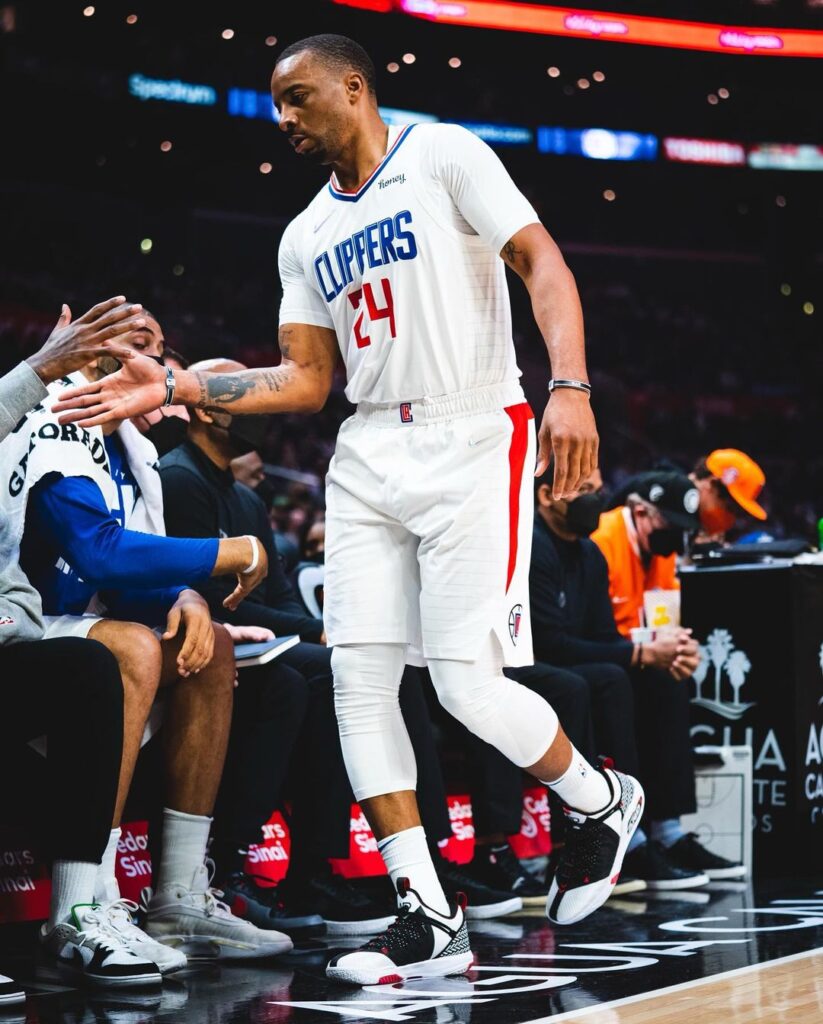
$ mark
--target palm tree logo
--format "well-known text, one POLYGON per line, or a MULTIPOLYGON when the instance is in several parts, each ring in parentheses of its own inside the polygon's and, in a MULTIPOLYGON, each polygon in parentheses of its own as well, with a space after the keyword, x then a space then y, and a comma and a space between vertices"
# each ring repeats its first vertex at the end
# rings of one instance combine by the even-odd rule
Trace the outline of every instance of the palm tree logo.
MULTIPOLYGON (((823 642, 821 645, 818 656, 819 664, 822 673, 823 671, 823 642)), ((823 696, 821 696, 818 702, 818 705, 823 705, 823 696)))
MULTIPOLYGON (((737 720, 750 708, 754 706, 754 702, 740 702, 740 692, 752 667, 750 660, 743 650, 736 650, 732 634, 726 629, 716 628, 709 634, 704 645, 699 645, 700 662, 694 675, 696 692, 692 702, 731 720, 737 720), (710 667, 713 671, 714 693, 712 697, 703 696, 703 685, 709 675, 710 667), (724 676, 732 692, 732 700, 724 700, 724 676)), ((821 665, 823 668, 823 648, 821 648, 821 665)))
POLYGON ((726 662, 726 671, 731 685, 734 691, 734 695, 733 704, 740 705, 739 692, 745 681, 747 675, 751 668, 751 663, 747 656, 743 651, 735 650, 729 656, 726 662))
POLYGON ((702 700, 702 685, 708 673, 709 663, 709 655, 708 648, 701 643, 698 647, 699 660, 698 665, 692 677, 695 683, 696 691, 696 701, 702 700))

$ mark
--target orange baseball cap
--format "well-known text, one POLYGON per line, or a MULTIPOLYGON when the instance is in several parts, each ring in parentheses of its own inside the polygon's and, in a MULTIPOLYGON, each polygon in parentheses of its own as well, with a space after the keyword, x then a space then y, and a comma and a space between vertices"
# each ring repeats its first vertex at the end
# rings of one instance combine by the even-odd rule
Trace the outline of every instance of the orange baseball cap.
POLYGON ((759 520, 767 519, 767 512, 756 500, 765 485, 765 475, 759 465, 745 453, 736 449, 722 449, 713 451, 706 459, 706 465, 710 472, 722 482, 735 502, 749 514, 759 520))

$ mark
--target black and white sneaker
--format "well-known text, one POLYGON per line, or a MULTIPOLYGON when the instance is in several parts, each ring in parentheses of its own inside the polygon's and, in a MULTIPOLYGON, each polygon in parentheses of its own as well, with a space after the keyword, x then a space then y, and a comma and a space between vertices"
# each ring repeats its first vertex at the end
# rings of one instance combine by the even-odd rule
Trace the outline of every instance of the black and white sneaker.
POLYGON ((323 918, 311 907, 302 904, 288 889, 286 883, 265 887, 257 884, 255 877, 244 873, 231 874, 222 887, 225 900, 234 914, 264 929, 274 929, 288 935, 293 939, 302 939, 323 936, 327 929, 323 918))
POLYGON ((24 992, 16 982, 4 975, 0 974, 0 1008, 19 1004, 24 1002, 26 997, 24 992))
POLYGON ((400 904, 398 916, 386 931, 376 936, 358 950, 339 954, 331 959, 326 969, 327 976, 334 980, 360 985, 392 984, 406 980, 464 974, 474 963, 464 916, 465 896, 460 893, 458 901, 449 901, 449 916, 441 915, 423 903, 416 891, 410 888, 408 879, 398 879, 397 888, 400 904))
POLYGON ((308 909, 325 923, 326 935, 331 936, 368 936, 384 931, 394 921, 395 913, 388 899, 378 902, 343 877, 332 873, 330 867, 315 874, 310 878, 295 882, 288 879, 282 883, 286 900, 308 909))
POLYGON ((521 899, 523 906, 544 905, 547 896, 549 885, 541 881, 525 868, 509 845, 505 845, 476 848, 474 858, 470 866, 473 874, 482 882, 494 890, 506 892, 521 899))
POLYGON ((706 874, 692 869, 688 869, 678 866, 669 856, 669 852, 657 841, 649 840, 628 853, 624 862, 627 871, 645 881, 647 889, 651 891, 671 891, 695 888, 706 884, 710 880, 706 874))
POLYGON ((739 878, 745 876, 746 872, 745 866, 722 857, 711 852, 700 843, 695 833, 688 833, 672 845, 666 848, 667 858, 674 864, 681 868, 705 874, 710 880, 739 878))
POLYGON ((619 878, 626 850, 641 817, 644 804, 644 792, 635 778, 613 770, 605 760, 597 769, 603 774, 611 793, 611 798, 604 810, 590 816, 566 807, 565 814, 571 826, 547 897, 546 910, 548 918, 556 924, 570 924, 583 919, 597 909, 607 900, 619 878))
POLYGON ((41 955, 44 967, 54 969, 61 975, 67 975, 94 986, 132 986, 159 985, 163 979, 157 964, 138 955, 130 948, 125 938, 112 927, 107 908, 83 904, 73 907, 69 922, 58 924, 50 931, 45 923, 40 930, 41 955))
POLYGON ((458 893, 464 893, 468 901, 464 916, 469 920, 480 920, 505 916, 522 910, 523 902, 521 898, 509 891, 492 888, 480 880, 473 864, 459 865, 435 854, 433 858, 436 873, 447 898, 454 899, 458 893))
POLYGON ((624 858, 624 870, 622 870, 618 879, 612 890, 611 895, 617 897, 643 891, 648 888, 646 881, 629 873, 625 869, 626 861, 624 858))

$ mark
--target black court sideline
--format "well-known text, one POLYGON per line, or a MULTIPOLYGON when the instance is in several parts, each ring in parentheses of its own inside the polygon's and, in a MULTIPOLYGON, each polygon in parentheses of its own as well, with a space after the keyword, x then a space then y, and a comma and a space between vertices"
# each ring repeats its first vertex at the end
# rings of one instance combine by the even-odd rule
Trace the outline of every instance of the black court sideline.
POLYGON ((664 895, 643 893, 609 901, 603 909, 576 926, 554 929, 540 911, 471 925, 476 966, 469 976, 359 989, 339 986, 327 981, 322 970, 330 950, 319 943, 307 944, 277 961, 228 966, 207 962, 196 963, 157 990, 146 992, 94 993, 38 982, 32 960, 11 950, 0 958, 0 967, 21 982, 29 995, 26 1006, 0 1013, 1 1024, 148 1024, 153 1021, 220 1024, 318 1024, 331 1021, 411 1021, 420 1024, 534 1024, 569 1014, 586 1017, 586 1008, 607 1008, 610 1003, 789 957, 796 958, 801 971, 808 951, 823 950, 823 877, 754 883, 717 881, 704 889, 664 895))

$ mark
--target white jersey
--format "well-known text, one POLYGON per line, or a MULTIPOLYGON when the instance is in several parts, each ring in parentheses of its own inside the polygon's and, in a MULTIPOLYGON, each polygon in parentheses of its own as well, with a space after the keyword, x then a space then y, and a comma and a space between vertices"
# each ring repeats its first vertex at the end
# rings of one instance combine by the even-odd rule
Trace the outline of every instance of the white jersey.
POLYGON ((456 125, 421 124, 389 129, 388 153, 357 192, 340 190, 334 176, 303 212, 285 229, 278 256, 283 293, 279 322, 317 325, 335 330, 347 371, 346 395, 352 403, 395 404, 515 381, 519 376, 512 339, 510 303, 500 250, 519 229, 540 220, 493 151, 472 133, 456 125))

